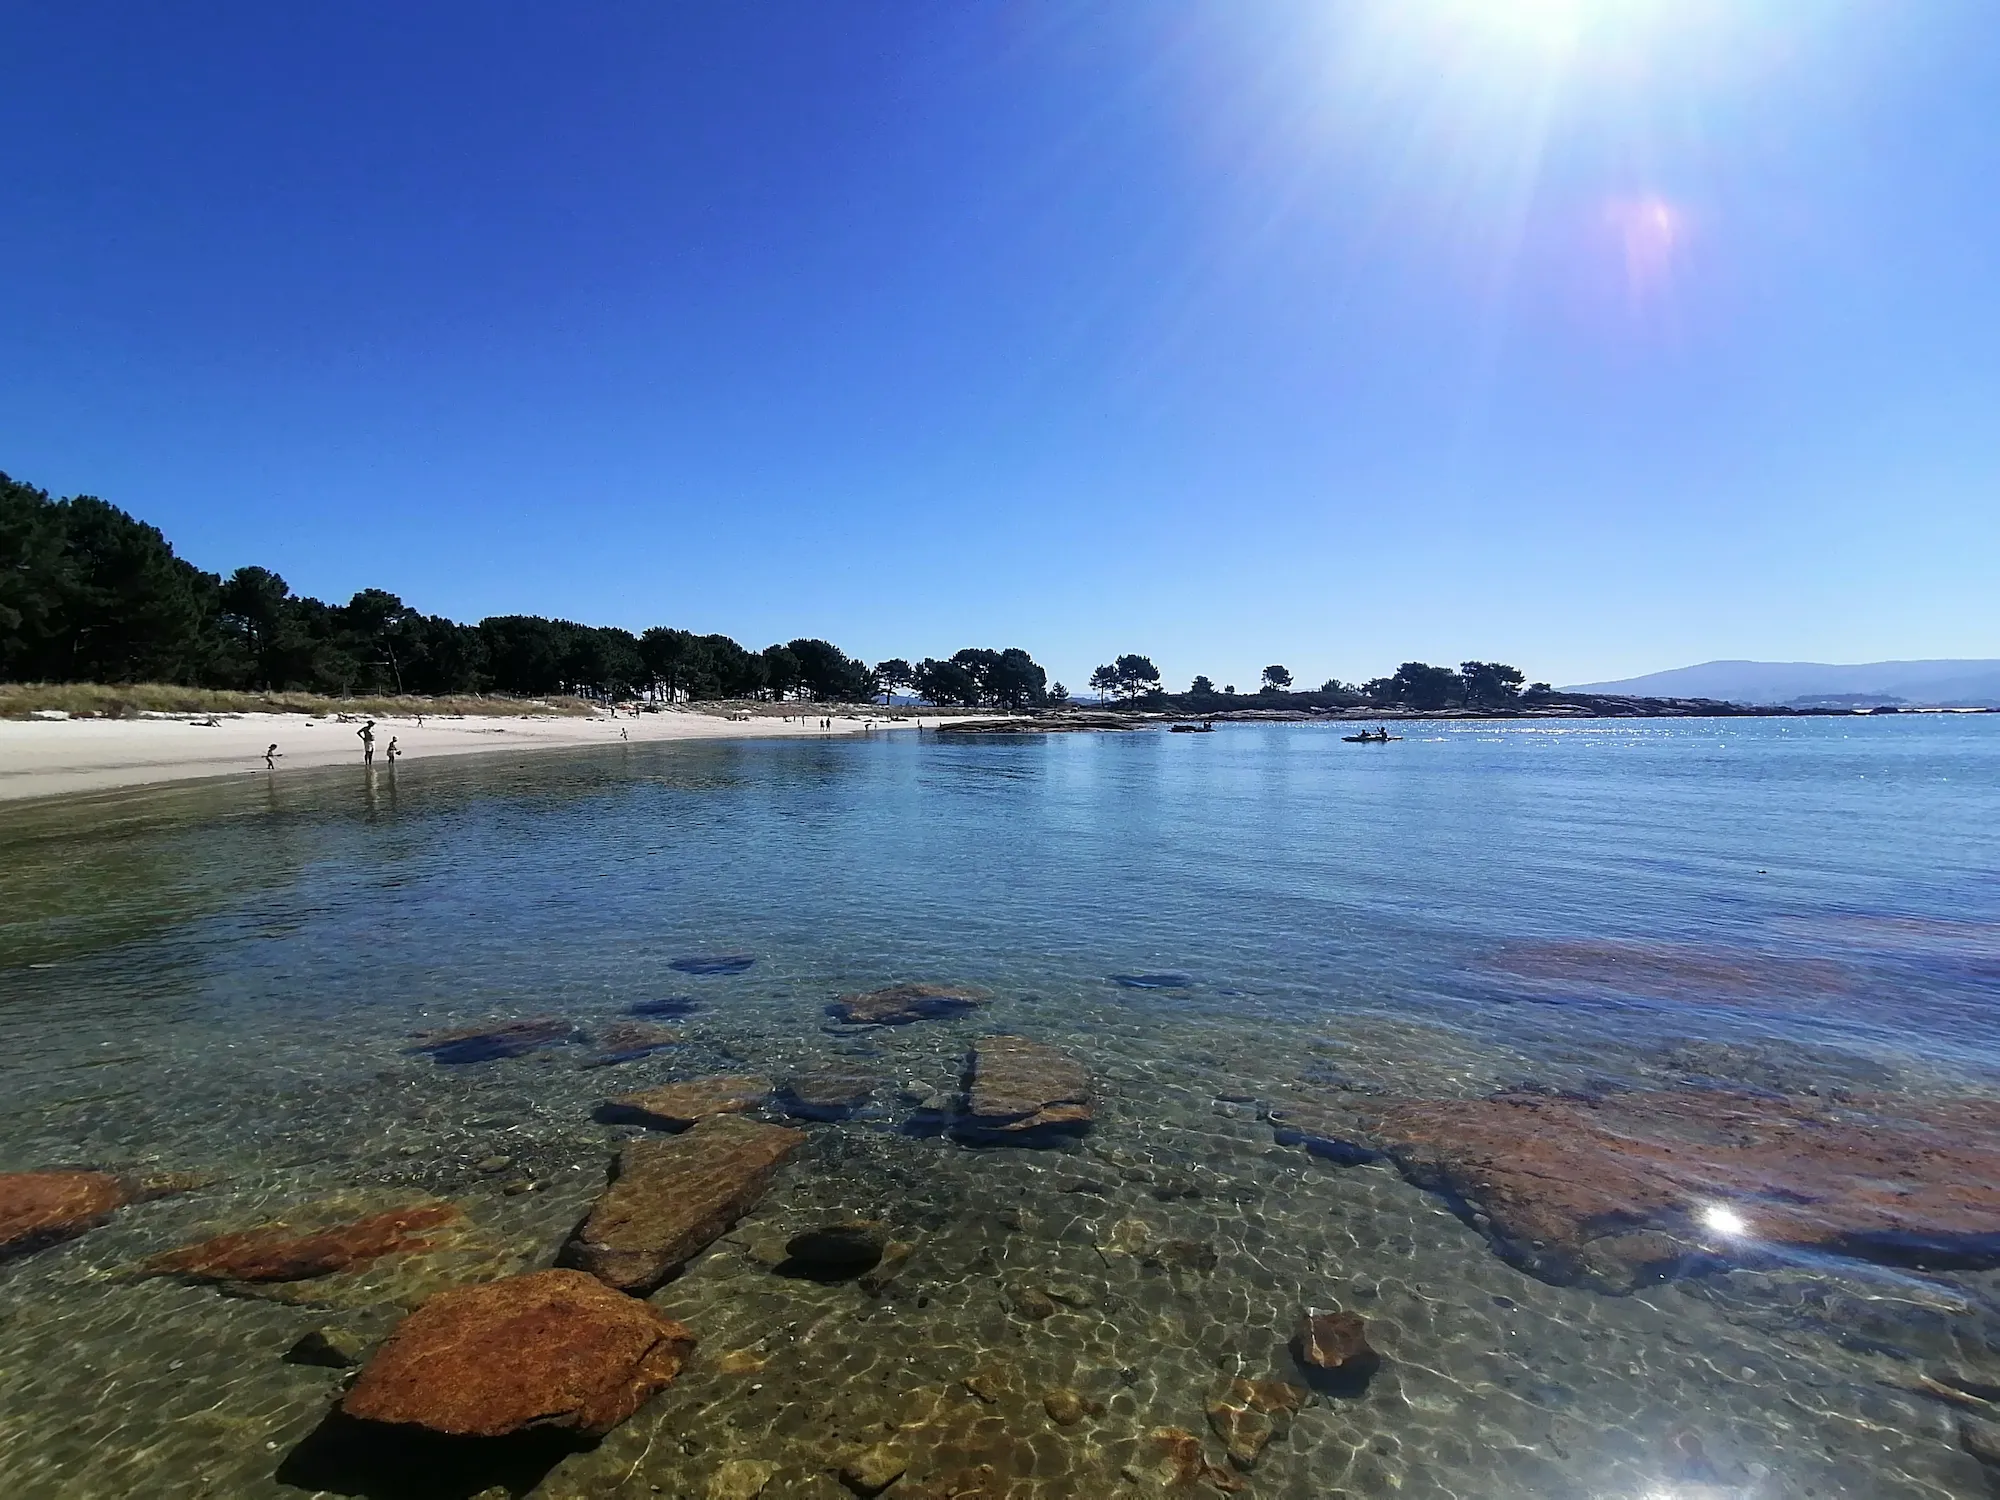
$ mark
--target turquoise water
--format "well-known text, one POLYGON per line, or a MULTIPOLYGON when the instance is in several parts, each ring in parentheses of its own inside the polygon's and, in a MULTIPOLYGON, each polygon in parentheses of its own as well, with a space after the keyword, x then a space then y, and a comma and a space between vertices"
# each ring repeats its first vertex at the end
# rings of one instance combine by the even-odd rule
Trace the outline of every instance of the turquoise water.
POLYGON ((1495 1255, 1475 1225, 1383 1163, 1346 1167, 1279 1143, 1261 1111, 1276 1096, 1340 1087, 1388 1098, 1467 1098, 1509 1088, 1701 1087, 1900 1098, 2000 1095, 2000 718, 1986 717, 1410 725, 1402 743, 1353 747, 1322 726, 1226 726, 1209 736, 910 737, 662 746, 333 771, 16 806, 0 813, 0 1171, 74 1164, 206 1174, 203 1191, 135 1206, 80 1239, 0 1266, 0 1477, 9 1496, 301 1495, 282 1463, 338 1397, 342 1372, 280 1361, 299 1333, 338 1318, 375 1330, 430 1284, 547 1264, 598 1188, 621 1131, 591 1118, 605 1094, 728 1070, 786 1076, 835 1063, 881 1076, 873 1113, 827 1124, 746 1223, 653 1300, 701 1334, 704 1353, 755 1350, 761 1376, 696 1367, 603 1442, 541 1476, 536 1495, 700 1495, 731 1458, 771 1465, 768 1495, 840 1496, 839 1448, 886 1431, 920 1456, 890 1494, 918 1493, 926 1444, 980 1454, 997 1494, 1144 1494, 1132 1444, 1162 1425, 1205 1433, 1204 1396, 1222 1372, 1284 1378, 1288 1320, 1307 1304, 1364 1312, 1385 1365, 1363 1396, 1311 1404, 1243 1479, 1254 1496, 1977 1496, 1987 1483, 1957 1424, 1983 1408, 1922 1392, 1941 1367, 2000 1387, 2000 1280, 1991 1269, 1902 1269, 1836 1258, 1680 1278, 1620 1295, 1535 1278, 1495 1255), (146 1254, 312 1206, 399 1203, 419 1195, 461 1203, 484 1237, 452 1264, 252 1298, 123 1273, 146 1254), (923 1100, 953 1089, 970 1039, 1001 1029, 1058 1045, 1092 1069, 1098 1120, 1072 1150, 975 1150, 909 1127, 923 1100), (689 999, 678 1046, 600 1069, 584 1042, 454 1067, 408 1051, 415 1031, 542 1015, 601 1030, 637 1002, 689 999), (883 1218, 920 1245, 892 1296, 775 1277, 754 1253, 760 1237, 852 1212, 883 1218), (834 996, 910 978, 976 986, 995 998, 972 1017, 861 1031, 824 1014, 834 996), (1217 1250, 1213 1271, 1166 1270, 1116 1248, 1128 1224, 1217 1250), (1040 1319, 1018 1313, 1021 1278, 1084 1287, 1089 1304, 1040 1319), (1038 1404, 1052 1386, 1102 1399, 1102 1416, 1062 1428, 1038 1404), (755 956, 740 975, 688 975, 673 961, 712 952, 755 956), (941 1392, 969 1411, 905 1429, 899 1414, 941 1392), (1011 1395, 989 1404, 958 1385, 997 1361, 1011 1395))

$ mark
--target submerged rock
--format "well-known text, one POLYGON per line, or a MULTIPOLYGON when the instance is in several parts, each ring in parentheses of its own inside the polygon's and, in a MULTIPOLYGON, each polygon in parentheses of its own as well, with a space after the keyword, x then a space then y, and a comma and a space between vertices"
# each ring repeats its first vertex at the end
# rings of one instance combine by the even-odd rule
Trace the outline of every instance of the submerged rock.
POLYGON ((302 1231, 285 1221, 217 1236, 148 1259, 139 1269, 143 1276, 175 1276, 203 1282, 288 1282, 325 1276, 392 1254, 421 1253, 438 1247, 433 1232, 465 1223, 465 1215, 454 1205, 432 1200, 313 1230, 302 1231))
POLYGON ((562 1263, 589 1271, 610 1285, 643 1297, 723 1233, 762 1196, 785 1159, 808 1139, 801 1131, 724 1116, 703 1120, 681 1135, 668 1138, 647 1137, 627 1142, 619 1156, 615 1176, 562 1251, 562 1263))
POLYGON ((756 960, 754 955, 739 954, 690 955, 673 960, 669 966, 676 971, 692 975, 706 976, 733 975, 743 973, 753 966, 756 960))
POLYGON ((1071 1388, 1062 1387, 1049 1389, 1043 1396, 1043 1407, 1050 1419, 1062 1427, 1074 1426, 1088 1416, 1099 1416, 1106 1410, 1102 1402, 1084 1396, 1071 1388))
POLYGON ((877 1445, 851 1456, 843 1465, 840 1472, 841 1481, 858 1495, 873 1496, 888 1488, 907 1470, 909 1460, 906 1453, 888 1445, 877 1445))
POLYGON ((0 1258, 22 1254, 80 1234, 107 1221, 116 1209, 132 1200, 127 1182, 114 1175, 95 1171, 46 1171, 0 1174, 0 1258))
POLYGON ((551 1269, 437 1294, 403 1321, 363 1371, 340 1405, 345 1415, 365 1421, 414 1427, 454 1436, 498 1437, 530 1426, 563 1428, 590 1437, 610 1431, 677 1376, 697 1341, 691 1332, 639 1300, 621 1295, 581 1272, 551 1269))
POLYGON ((889 1242, 887 1227, 875 1220, 851 1220, 816 1227, 793 1236, 785 1245, 786 1259, 778 1268, 813 1277, 839 1278, 857 1276, 877 1266, 889 1242))
POLYGON ((669 1084, 608 1100, 596 1111, 599 1119, 612 1123, 635 1123, 658 1129, 681 1130, 711 1116, 746 1112, 765 1104, 772 1092, 772 1080, 760 1075, 725 1075, 669 1084))
POLYGON ((681 1043, 685 1039, 680 1031, 647 1022, 621 1021, 605 1026, 597 1036, 599 1051, 581 1064, 586 1068, 609 1066, 645 1057, 663 1048, 681 1043))
POLYGON ((529 1019, 493 1022, 474 1027, 414 1033, 408 1053, 429 1055, 440 1065, 461 1065, 524 1055, 540 1048, 568 1043, 576 1031, 571 1022, 555 1016, 529 1019))
POLYGON ((1089 1075, 1083 1066, 1063 1052, 1018 1036, 1001 1035, 983 1038, 973 1046, 968 1065, 968 1093, 965 1109, 951 1127, 954 1135, 967 1142, 1040 1145, 1088 1131, 1093 1119, 1089 1075))
POLYGON ((638 1002, 627 1007, 628 1014, 639 1017, 679 1018, 691 1014, 700 1008, 698 1002, 691 997, 673 996, 638 1002))
POLYGON ((332 1368, 347 1368, 361 1363, 368 1346, 368 1339, 356 1331, 332 1324, 312 1329, 300 1337, 283 1354, 284 1362, 332 1368))
POLYGON ((762 1494, 776 1472, 776 1465, 758 1460, 737 1459, 724 1463, 709 1479, 705 1492, 705 1500, 754 1500, 762 1494))
POLYGON ((821 1071, 788 1079, 778 1095, 778 1105, 789 1117, 820 1121, 848 1120, 866 1109, 881 1080, 852 1072, 821 1071))
POLYGON ((1380 1357, 1368 1341, 1365 1319, 1355 1314, 1307 1309, 1302 1313, 1290 1343, 1291 1352, 1305 1372, 1309 1381, 1322 1388, 1359 1393, 1380 1365, 1380 1357))
POLYGON ((1768 1246, 1794 1247, 1922 1268, 2000 1266, 2000 1101, 1964 1098, 1909 1107, 1886 1100, 1846 1102, 1687 1088, 1578 1097, 1513 1091, 1482 1099, 1394 1102, 1354 1099, 1341 1108, 1319 1110, 1319 1130, 1348 1130, 1358 1149, 1385 1153, 1410 1180, 1459 1202, 1507 1260, 1551 1282, 1622 1292, 1651 1280, 1729 1263, 1754 1263, 1768 1246))
POLYGON ((1201 1439, 1195 1434, 1179 1427, 1159 1427, 1149 1432, 1145 1445, 1146 1455, 1127 1467, 1125 1476, 1133 1481, 1167 1489, 1181 1489, 1204 1481, 1224 1491, 1232 1492, 1244 1489, 1244 1482, 1208 1461, 1201 1439))
POLYGON ((1192 987, 1194 980, 1190 975, 1177 972, 1162 972, 1163 973, 1115 974, 1110 977, 1113 983, 1125 988, 1145 990, 1180 989, 1192 987))
POLYGON ((86 1169, 0 1173, 0 1260, 22 1255, 77 1236, 104 1223, 122 1206, 198 1189, 209 1180, 196 1174, 172 1173, 141 1177, 86 1169))
POLYGON ((1238 1378, 1228 1380, 1211 1392, 1205 1407, 1211 1429, 1223 1443, 1233 1465, 1246 1471, 1253 1468, 1267 1444, 1288 1432, 1291 1418, 1310 1398, 1305 1390, 1282 1381, 1238 1378))
POLYGON ((977 990, 945 985, 924 983, 900 983, 873 991, 842 996, 830 1009, 840 1019, 854 1024, 897 1025, 930 1019, 947 1018, 967 1013, 988 1003, 988 997, 977 990))

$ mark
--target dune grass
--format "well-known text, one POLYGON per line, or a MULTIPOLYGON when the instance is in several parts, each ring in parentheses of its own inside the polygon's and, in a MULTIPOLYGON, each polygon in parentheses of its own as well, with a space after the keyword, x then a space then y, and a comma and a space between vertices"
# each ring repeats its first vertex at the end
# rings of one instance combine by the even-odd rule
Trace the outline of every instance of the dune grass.
POLYGON ((168 684, 0 683, 0 718, 22 719, 44 710, 62 711, 76 717, 133 718, 149 712, 180 714, 291 713, 325 716, 352 714, 379 716, 441 715, 492 716, 531 714, 586 715, 595 711, 591 704, 576 698, 523 699, 500 696, 468 695, 442 697, 382 696, 339 698, 299 692, 265 693, 195 688, 168 684))

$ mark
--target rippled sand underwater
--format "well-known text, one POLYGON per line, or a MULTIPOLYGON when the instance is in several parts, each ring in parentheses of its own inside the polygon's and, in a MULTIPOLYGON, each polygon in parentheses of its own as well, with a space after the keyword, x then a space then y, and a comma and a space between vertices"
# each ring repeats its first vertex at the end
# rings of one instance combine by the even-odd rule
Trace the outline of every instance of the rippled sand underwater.
MULTIPOLYGON (((13 818, 0 952, 0 1172, 78 1166, 203 1184, 117 1209, 102 1226, 0 1264, 0 1488, 9 1495, 849 1496, 896 1468, 887 1496, 1166 1494, 1641 1497, 1985 1496, 1993 1480, 1975 1450, 2000 1394, 1996 1271, 1854 1254, 1736 1254, 1622 1291, 1530 1273, 1500 1254, 1478 1206, 1419 1184, 1392 1159, 1331 1155, 1282 1123, 1304 1105, 1725 1093, 1840 1110, 1994 1098, 1994 1071, 1976 1043, 1996 945, 1984 803, 1939 802, 1971 830, 1950 846, 1890 848, 1869 828, 1844 859, 1797 810, 1822 796, 1831 823, 1852 821, 1838 749, 1792 777, 1789 847, 1764 830, 1741 884, 1716 895, 1756 801, 1689 831, 1676 767, 1590 791, 1590 748, 1438 743, 1400 765, 1356 770, 1289 730, 1167 762, 1178 746, 840 747, 560 758, 475 779, 148 794, 13 818), (554 1264, 625 1142, 665 1133, 601 1120, 603 1101, 678 1079, 835 1074, 873 1084, 853 1119, 804 1119, 777 1094, 752 1113, 806 1134, 756 1205, 648 1300, 700 1340, 683 1373, 594 1446, 535 1444, 421 1470, 325 1441, 329 1413, 356 1369, 286 1358, 309 1333, 365 1356, 426 1295, 554 1264), (301 1280, 230 1285, 138 1272, 175 1248, 282 1220, 304 1230, 439 1203, 461 1211, 415 1248, 301 1280), (1032 1148, 963 1144, 948 1128, 971 1048, 996 1033, 1047 1043, 1089 1070, 1089 1131, 1032 1148), (784 1273, 784 1245, 800 1230, 863 1218, 911 1249, 894 1274, 819 1280, 784 1273), (1316 1389, 1290 1344, 1305 1308, 1360 1314, 1381 1363, 1363 1385, 1316 1389), (984 1006, 899 1026, 851 1026, 827 1011, 835 997, 907 979, 971 987, 984 1006), (1227 1456, 1221 1397, 1235 1379, 1288 1382, 1307 1397, 1247 1466, 1227 1456), (566 1023, 513 1054, 440 1061, 419 1034, 545 1016, 566 1023), (679 1038, 616 1062, 616 1028, 638 1022, 679 1038), (738 973, 685 973, 674 960, 737 951, 756 960, 738 973), (1660 824, 1609 814, 1656 791, 1660 824), (1473 810, 1464 771, 1502 784, 1473 810)), ((1991 735, 1922 757, 1990 765, 1991 735)), ((1607 738, 1603 758, 1672 754, 1607 738)))

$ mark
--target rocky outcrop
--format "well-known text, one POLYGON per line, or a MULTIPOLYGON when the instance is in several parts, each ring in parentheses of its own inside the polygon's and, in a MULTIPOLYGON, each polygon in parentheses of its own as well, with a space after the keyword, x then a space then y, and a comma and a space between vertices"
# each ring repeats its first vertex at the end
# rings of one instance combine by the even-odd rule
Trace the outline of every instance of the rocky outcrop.
POLYGON ((702 1121, 681 1135, 668 1138, 647 1137, 627 1142, 619 1155, 615 1177, 562 1251, 562 1264, 586 1270, 613 1287, 642 1296, 656 1288, 725 1231, 763 1195, 783 1161, 807 1139, 801 1131, 719 1115, 702 1121))
POLYGON ((1224 1381, 1211 1392, 1205 1407, 1210 1427, 1221 1440, 1232 1464, 1245 1471, 1253 1469, 1267 1444, 1288 1432, 1292 1416, 1310 1399, 1307 1391, 1286 1382, 1274 1380, 1252 1380, 1238 1377, 1224 1381))
POLYGON ((571 1022, 557 1016, 493 1022, 474 1027, 414 1033, 408 1053, 429 1054, 440 1065, 459 1065, 524 1055, 540 1048, 567 1043, 576 1031, 571 1022))
POLYGON ((289 1282, 326 1276, 393 1254, 421 1253, 438 1247, 436 1232, 463 1224, 463 1212, 450 1203, 425 1202, 306 1232, 282 1222, 214 1237, 152 1258, 141 1266, 140 1275, 173 1276, 204 1282, 289 1282))
POLYGON ((605 1122, 638 1124, 657 1129, 680 1130, 713 1116, 748 1112, 766 1103, 774 1087, 770 1078, 759 1075, 723 1075, 665 1085, 608 1100, 597 1110, 597 1117, 605 1122))
POLYGON ((1621 1292, 1662 1277, 1728 1264, 1753 1262, 1770 1247, 1792 1247, 1918 1267, 2000 1266, 2000 1100, 1965 1098, 1912 1107, 1882 1099, 1835 1104, 1813 1098, 1687 1088, 1574 1097, 1515 1091, 1481 1099, 1385 1102, 1356 1096, 1270 1112, 1280 1138, 1389 1156, 1411 1181, 1445 1195, 1512 1262, 1549 1281, 1621 1292))
POLYGON ((0 1260, 26 1254, 81 1234, 108 1221, 115 1210, 132 1203, 187 1191, 202 1184, 203 1179, 182 1173, 143 1178, 93 1170, 52 1170, 0 1174, 0 1260))
POLYGON ((988 997, 979 991, 955 986, 925 983, 900 983, 869 992, 844 995, 835 1002, 830 1011, 840 1019, 854 1024, 897 1025, 932 1019, 947 1018, 967 1013, 988 1003, 988 997))
POLYGON ((966 1107, 952 1125, 953 1135, 968 1142, 986 1144, 1043 1145, 1086 1132, 1094 1121, 1089 1075, 1082 1065, 1063 1052, 1015 1035, 984 1037, 973 1047, 968 1063, 966 1107))
POLYGON ((558 1428, 597 1437, 617 1426, 677 1376, 697 1341, 690 1331, 636 1299, 621 1295, 581 1272, 553 1269, 438 1294, 404 1320, 368 1364, 340 1405, 347 1417, 455 1436, 498 1437, 532 1426, 558 1428))

